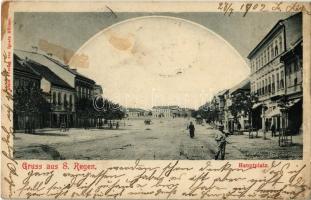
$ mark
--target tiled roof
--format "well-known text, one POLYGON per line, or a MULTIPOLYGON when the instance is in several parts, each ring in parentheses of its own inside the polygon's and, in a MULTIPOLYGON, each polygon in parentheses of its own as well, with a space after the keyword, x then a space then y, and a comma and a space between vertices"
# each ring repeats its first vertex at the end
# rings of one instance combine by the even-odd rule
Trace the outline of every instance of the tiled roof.
POLYGON ((14 70, 18 70, 29 74, 33 76, 35 77, 33 78, 41 79, 41 78, 40 74, 39 74, 34 71, 21 59, 16 55, 14 53, 13 58, 13 60, 14 70))
POLYGON ((67 65, 63 63, 59 60, 57 60, 46 55, 36 52, 27 51, 16 49, 14 49, 14 53, 23 59, 27 59, 25 58, 32 60, 45 66, 54 65, 56 65, 65 69, 71 73, 79 77, 80 78, 87 80, 87 81, 95 83, 93 80, 81 74, 75 70, 72 69, 67 65))
POLYGON ((51 61, 65 69, 77 76, 81 78, 86 79, 91 82, 95 82, 94 83, 96 82, 91 79, 81 74, 75 70, 70 68, 68 65, 66 65, 63 63, 55 59, 45 55, 42 55, 47 59, 51 61))
POLYGON ((32 69, 38 73, 43 77, 49 81, 53 85, 65 88, 74 90, 74 88, 73 88, 48 68, 47 67, 33 61, 29 60, 27 62, 32 69))

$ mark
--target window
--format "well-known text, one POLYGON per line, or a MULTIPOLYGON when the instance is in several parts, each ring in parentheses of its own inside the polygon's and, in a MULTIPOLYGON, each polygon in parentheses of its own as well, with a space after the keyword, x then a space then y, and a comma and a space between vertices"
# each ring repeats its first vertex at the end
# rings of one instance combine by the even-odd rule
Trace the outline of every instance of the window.
POLYGON ((268 92, 268 81, 266 77, 265 82, 265 94, 269 93, 268 92))
POLYGON ((62 102, 61 101, 61 93, 59 91, 58 96, 58 103, 60 106, 62 102))
POLYGON ((280 34, 279 39, 279 48, 281 54, 283 50, 283 46, 282 37, 280 34))
POLYGON ((288 74, 291 74, 292 72, 292 65, 293 63, 289 65, 288 68, 288 74))
POLYGON ((72 100, 72 95, 69 95, 69 106, 72 106, 73 105, 72 100))
POLYGON ((270 60, 270 46, 268 46, 267 53, 267 58, 268 62, 267 60, 268 63, 270 60))
POLYGON ((268 88, 268 92, 271 93, 271 77, 269 77, 269 83, 268 88))
POLYGON ((275 48, 275 56, 279 55, 278 54, 278 45, 276 45, 275 48))
POLYGON ((65 93, 64 96, 64 100, 63 100, 65 108, 68 104, 67 99, 67 95, 65 93))
POLYGON ((264 95, 264 80, 262 80, 262 86, 261 91, 262 89, 261 94, 264 95))
POLYGON ((277 81, 276 79, 277 86, 277 90, 281 89, 280 88, 279 81, 280 83, 279 77, 279 73, 277 73, 277 81))
POLYGON ((284 71, 281 71, 280 85, 280 88, 283 89, 284 87, 284 79, 283 81, 284 75, 284 71))
POLYGON ((275 93, 275 77, 273 73, 272 76, 272 93, 275 93))
POLYGON ((273 45, 271 45, 271 50, 270 48, 271 52, 270 50, 271 55, 271 59, 275 58, 274 57, 273 45))
POLYGON ((52 99, 53 97, 53 102, 52 102, 55 106, 56 104, 56 92, 53 92, 52 99))

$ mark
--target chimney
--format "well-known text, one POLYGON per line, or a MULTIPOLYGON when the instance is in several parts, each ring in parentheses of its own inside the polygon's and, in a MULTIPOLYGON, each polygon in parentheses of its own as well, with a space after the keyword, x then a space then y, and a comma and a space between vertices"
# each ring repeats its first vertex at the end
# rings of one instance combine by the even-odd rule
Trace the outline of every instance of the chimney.
POLYGON ((51 57, 54 55, 51 53, 47 53, 48 56, 51 57))

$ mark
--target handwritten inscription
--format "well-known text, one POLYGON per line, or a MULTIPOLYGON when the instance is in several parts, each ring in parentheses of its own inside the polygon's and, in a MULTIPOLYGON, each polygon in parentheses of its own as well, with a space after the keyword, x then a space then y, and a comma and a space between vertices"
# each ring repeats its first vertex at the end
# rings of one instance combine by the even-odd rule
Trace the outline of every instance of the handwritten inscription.
POLYGON ((250 12, 272 12, 302 12, 311 15, 311 11, 309 7, 302 3, 293 2, 289 3, 280 2, 266 3, 265 2, 261 3, 254 2, 252 3, 244 3, 224 2, 219 2, 218 6, 218 10, 224 13, 224 15, 229 16, 233 15, 234 12, 242 12, 244 18, 250 12))
POLYGON ((230 162, 215 162, 207 161, 202 165, 191 166, 188 162, 176 161, 165 161, 163 165, 154 166, 151 162, 139 161, 129 161, 122 165, 117 165, 111 164, 96 171, 87 171, 78 173, 68 172, 61 170, 30 170, 24 176, 21 186, 17 189, 18 197, 36 198, 42 196, 53 198, 159 198, 163 199, 176 198, 186 199, 190 198, 203 199, 220 198, 251 199, 262 198, 266 199, 295 198, 302 197, 311 190, 306 184, 303 175, 306 165, 294 165, 289 162, 272 162, 266 169, 250 168, 239 168, 238 164, 234 165, 230 162))
POLYGON ((12 197, 16 183, 15 182, 15 178, 18 177, 17 168, 18 163, 14 160, 13 155, 14 150, 12 140, 14 136, 13 132, 12 121, 13 110, 12 105, 13 98, 12 93, 12 84, 11 86, 12 81, 11 77, 12 69, 12 22, 10 16, 7 20, 7 33, 5 42, 6 46, 2 53, 2 64, 3 68, 1 73, 3 82, 2 87, 2 123, 1 127, 2 133, 1 137, 2 145, 2 160, 5 164, 2 164, 2 170, 6 172, 4 176, 2 177, 8 197, 12 197))

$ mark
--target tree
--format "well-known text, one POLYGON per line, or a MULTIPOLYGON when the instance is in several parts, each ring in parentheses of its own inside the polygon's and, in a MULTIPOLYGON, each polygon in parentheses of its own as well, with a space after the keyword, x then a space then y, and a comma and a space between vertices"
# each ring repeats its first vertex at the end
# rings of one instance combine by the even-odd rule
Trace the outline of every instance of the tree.
POLYGON ((246 92, 239 92, 232 96, 232 102, 230 106, 228 108, 234 118, 235 124, 237 121, 238 115, 242 113, 243 113, 248 116, 250 129, 251 130, 253 129, 253 125, 252 120, 253 122, 252 115, 252 108, 255 103, 258 102, 258 98, 256 94, 250 94, 246 92))
MULTIPOLYGON (((35 87, 31 84, 27 85, 29 86, 24 87, 20 87, 16 88, 16 89, 13 96, 14 108, 14 115, 16 116, 16 120, 18 116, 22 115, 24 116, 25 126, 25 132, 27 132, 34 133, 35 129, 35 120, 39 118, 40 114, 49 113, 51 110, 51 106, 50 104, 45 97, 44 98, 43 92, 40 88, 36 87, 35 87)), ((13 124, 15 129, 19 128, 17 124, 13 124)))

